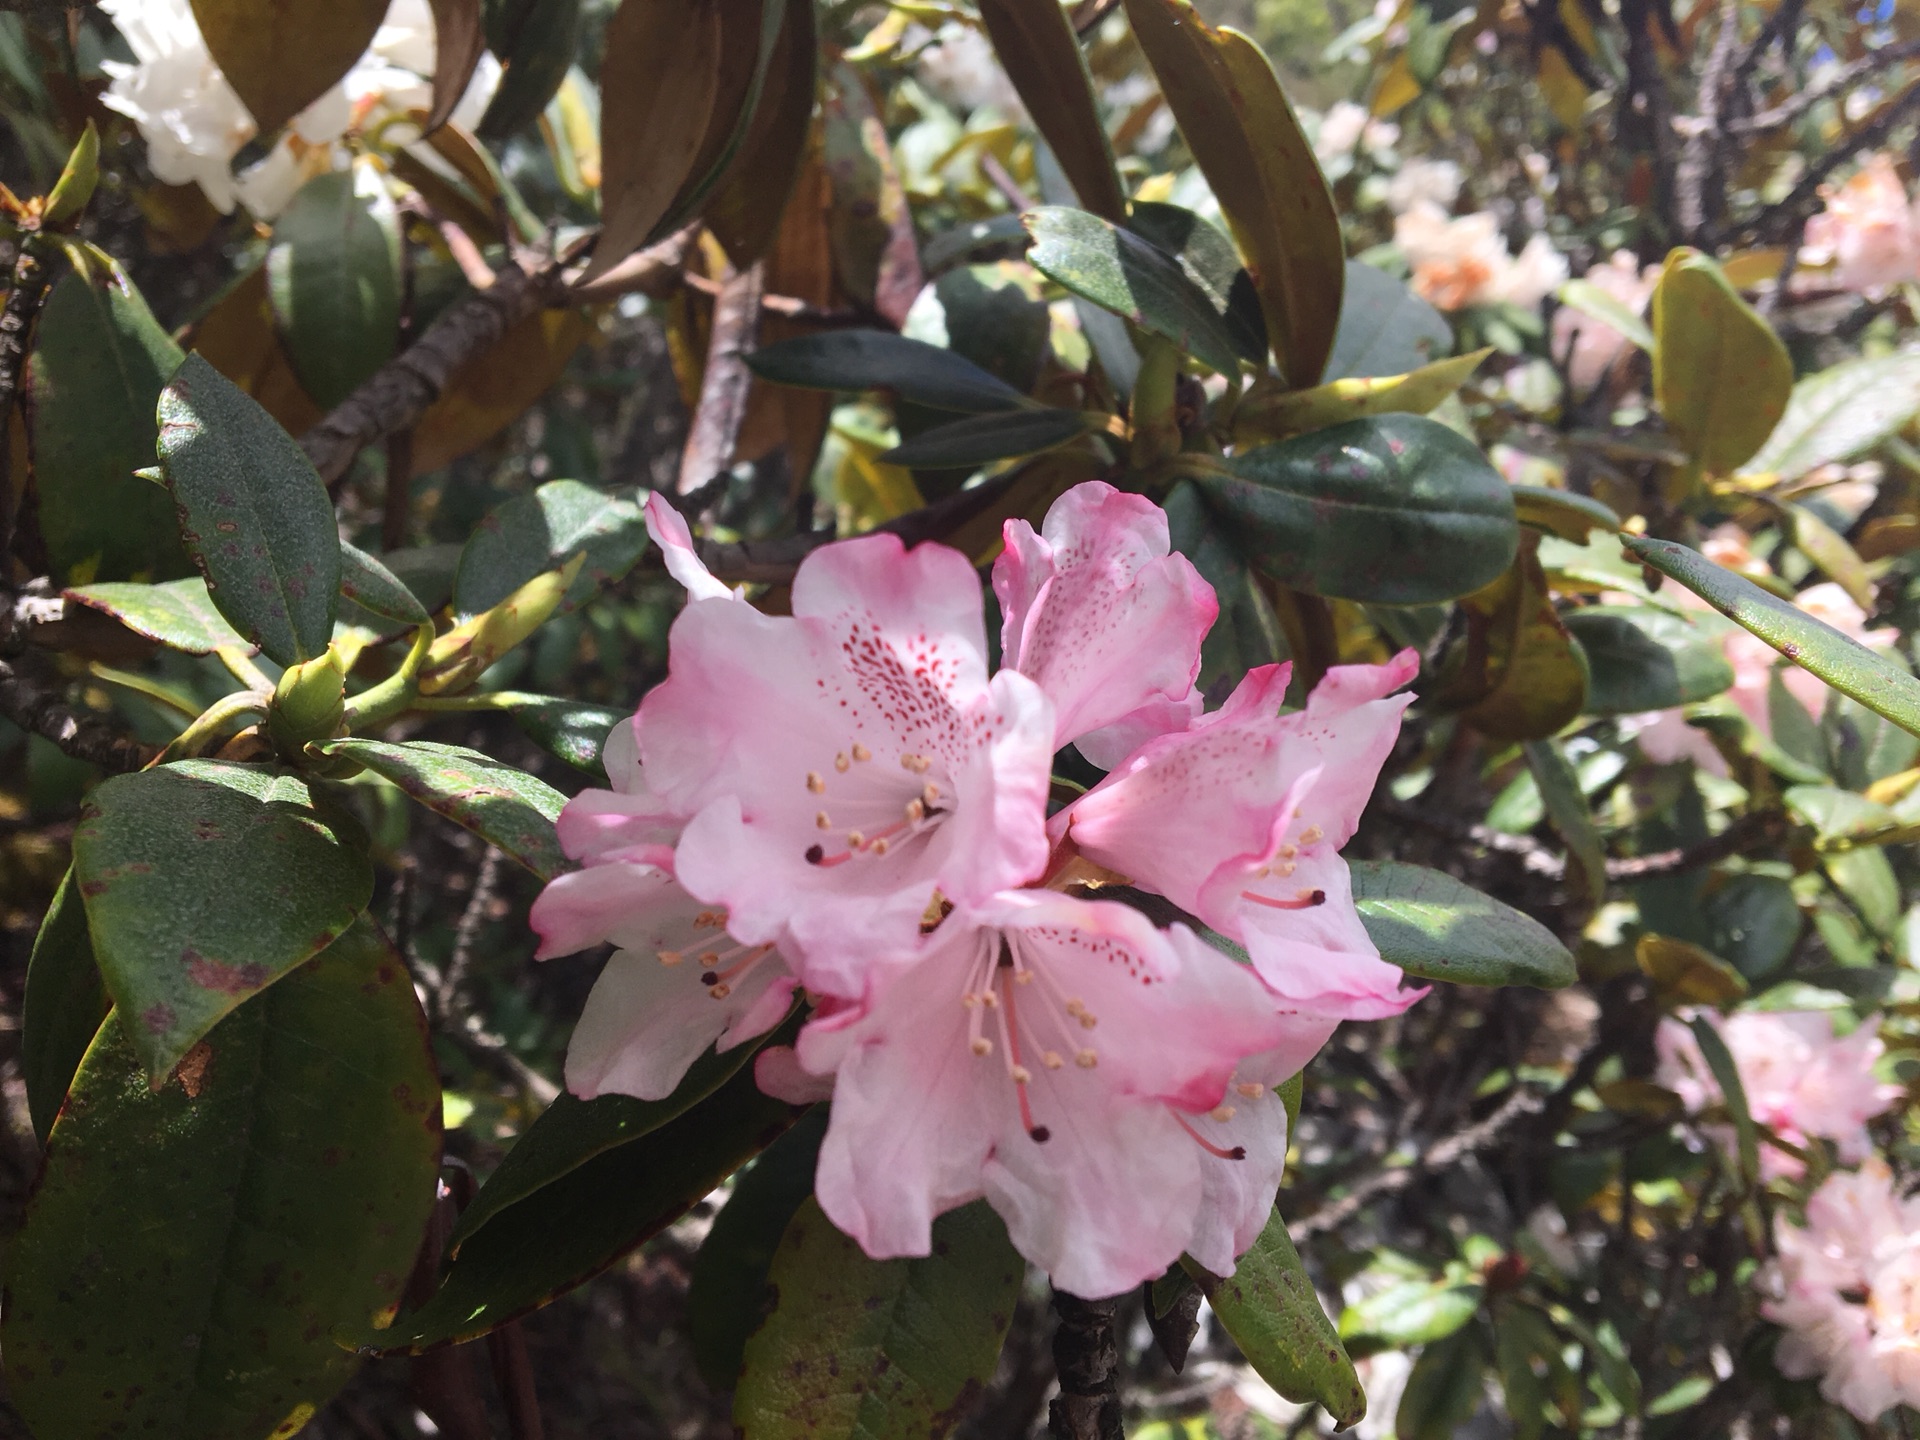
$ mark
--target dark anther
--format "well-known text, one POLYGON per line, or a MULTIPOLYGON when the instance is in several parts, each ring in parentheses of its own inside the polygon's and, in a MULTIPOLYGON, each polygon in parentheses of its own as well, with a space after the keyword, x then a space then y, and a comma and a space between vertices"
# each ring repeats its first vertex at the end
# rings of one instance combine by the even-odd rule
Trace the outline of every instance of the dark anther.
POLYGON ((719 975, 714 970, 702 970, 699 979, 703 985, 711 986, 719 983, 719 975))
POLYGON ((821 845, 816 844, 809 847, 805 852, 804 857, 808 863, 815 865, 821 864, 824 858, 824 851, 821 845))
POLYGON ((1246 1158, 1246 1149, 1242 1146, 1236 1146, 1228 1153, 1227 1158, 1234 1160, 1242 1160, 1246 1158))
POLYGON ((1032 1139, 1038 1143, 1046 1143, 1050 1138, 1050 1130, 1045 1126, 1035 1126, 1029 1132, 1032 1139))

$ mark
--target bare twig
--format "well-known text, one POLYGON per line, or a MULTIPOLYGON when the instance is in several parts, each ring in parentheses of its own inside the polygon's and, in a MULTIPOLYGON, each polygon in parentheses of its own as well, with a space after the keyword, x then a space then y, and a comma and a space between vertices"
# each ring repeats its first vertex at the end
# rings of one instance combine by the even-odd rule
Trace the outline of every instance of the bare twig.
POLYGON ((22 674, 15 663, 0 659, 0 714, 26 731, 49 740, 64 753, 116 774, 142 769, 158 750, 122 732, 102 717, 80 714, 65 703, 58 686, 35 681, 22 674))
POLYGON ((1847 135, 1834 147, 1813 163, 1788 195, 1758 212, 1740 228, 1742 234, 1764 240, 1777 240, 1802 221, 1818 199, 1821 188, 1834 171, 1860 153, 1880 147, 1897 128, 1920 109, 1920 81, 1916 81, 1884 107, 1874 120, 1847 135))
POLYGON ((10 468, 10 448, 6 442, 8 424, 30 345, 31 329, 48 292, 51 268, 38 236, 22 236, 15 260, 4 307, 0 309, 0 590, 8 583, 15 503, 10 468))
POLYGON ((446 1020, 469 1001, 467 990, 475 946, 489 910, 496 899, 504 855, 497 846, 487 845, 477 870, 469 897, 456 927, 454 946, 435 995, 435 1008, 441 1019, 446 1020))
POLYGON ((509 1433, 513 1440, 544 1440, 544 1429, 525 1338, 518 1321, 512 1321, 487 1333, 487 1346, 495 1377, 507 1414, 509 1433))
POLYGON ((1698 239, 1716 216, 1723 197, 1719 177, 1723 132, 1721 126, 1724 93, 1733 67, 1738 37, 1738 9, 1733 0, 1721 0, 1719 30, 1701 76, 1697 104, 1698 115, 1692 118, 1675 173, 1676 218, 1681 232, 1689 241, 1698 239))
POLYGON ((746 270, 727 274, 713 305, 709 344, 700 395, 682 454, 676 489, 684 497, 728 471, 744 418, 752 375, 745 362, 757 346, 759 314, 764 286, 764 264, 757 263, 746 270))
POLYGON ((383 497, 382 548, 388 551, 397 550, 406 544, 410 528, 410 490, 414 431, 402 428, 387 438, 385 488, 383 497))
POLYGON ((1119 1355, 1115 1324, 1115 1299, 1088 1301, 1055 1289, 1051 1301, 1059 1320, 1052 1346, 1061 1391, 1049 1408, 1049 1436, 1054 1440, 1123 1440, 1122 1409, 1117 1390, 1119 1355))
POLYGON ((1749 134, 1778 128, 1791 123, 1817 105, 1851 88, 1881 71, 1910 58, 1920 57, 1920 39, 1886 46, 1832 73, 1825 82, 1794 94, 1777 106, 1728 123, 1726 129, 1734 134, 1749 134))

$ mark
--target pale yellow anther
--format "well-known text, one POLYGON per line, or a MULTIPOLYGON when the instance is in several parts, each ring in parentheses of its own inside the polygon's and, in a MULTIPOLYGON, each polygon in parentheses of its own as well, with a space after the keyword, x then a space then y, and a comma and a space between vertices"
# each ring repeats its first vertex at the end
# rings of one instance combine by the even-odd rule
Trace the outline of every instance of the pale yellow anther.
POLYGON ((809 771, 806 778, 806 786, 810 793, 823 794, 826 787, 824 777, 817 772, 809 771))
POLYGON ((1316 825, 1312 825, 1302 832, 1300 838, 1301 843, 1305 845, 1312 845, 1319 842, 1323 837, 1323 831, 1316 825))
POLYGON ((1098 1061, 1097 1053, 1091 1049, 1083 1048, 1077 1052, 1075 1059, 1078 1067, 1086 1069, 1096 1068, 1098 1061))
POLYGON ((1066 1002, 1065 1009, 1066 1013, 1077 1018, 1085 1012, 1085 1006, 1083 1001, 1077 998, 1071 998, 1066 1002))
POLYGON ((685 957, 681 952, 667 949, 663 949, 657 952, 657 958, 663 965, 672 966, 682 963, 685 957))
POLYGON ((938 785, 928 781, 923 787, 920 797, 925 806, 930 808, 937 804, 940 798, 940 791, 938 785))
POLYGON ((1311 903, 1319 892, 1310 887, 1301 889, 1296 892, 1296 898, 1301 901, 1311 903))
POLYGON ((916 797, 907 803, 904 810, 906 821, 911 824, 918 822, 924 818, 925 812, 925 807, 922 801, 916 797))
POLYGON ((1236 1113, 1235 1107, 1223 1104, 1210 1112, 1210 1118, 1217 1122, 1224 1123, 1233 1119, 1236 1113))
POLYGON ((1045 1067, 1050 1070, 1058 1070, 1063 1067, 1064 1061, 1061 1055, 1055 1051, 1049 1050, 1043 1053, 1042 1060, 1045 1067))
POLYGON ((992 1042, 984 1037, 974 1037, 971 1042, 972 1053, 976 1056, 983 1057, 992 1053, 993 1047, 992 1042))
POLYGON ((998 1009, 998 997, 996 993, 990 990, 988 991, 980 992, 980 1000, 987 1009, 998 1009))
POLYGON ((1244 1098, 1251 1100, 1260 1098, 1265 1092, 1265 1086, 1259 1083, 1247 1082, 1242 1082, 1235 1085, 1236 1092, 1244 1098))
POLYGON ((820 811, 816 813, 815 821, 816 828, 823 831, 831 830, 831 820, 828 812, 820 811))
POLYGON ((856 850, 861 849, 865 843, 864 831, 852 830, 848 832, 847 839, 850 848, 856 850))
POLYGON ((1298 867, 1294 862, 1289 861, 1279 863, 1271 867, 1271 873, 1281 878, 1285 878, 1292 875, 1298 867))
POLYGON ((720 957, 718 951, 704 951, 698 957, 700 965, 704 968, 711 968, 719 963, 720 957))
POLYGON ((1282 860, 1293 860, 1298 854, 1297 846, 1287 844, 1280 847, 1277 853, 1282 860))
POLYGON ((972 992, 966 992, 962 997, 962 1007, 970 1010, 976 1008, 979 1002, 978 996, 972 992))
POLYGON ((873 840, 870 851, 874 856, 884 856, 890 847, 890 842, 884 837, 873 840))
POLYGON ((913 771, 915 767, 916 756, 910 752, 904 752, 900 757, 900 763, 903 769, 913 771))
POLYGON ((865 762, 871 759, 872 752, 864 744, 856 742, 852 747, 851 752, 852 759, 857 762, 865 762))
POLYGON ((1015 982, 1021 985, 1026 985, 1031 984, 1034 978, 1034 972, 1030 970, 1020 970, 1015 973, 1015 982))
POLYGON ((708 988, 708 992, 711 997, 717 999, 725 999, 731 992, 730 986, 724 982, 719 982, 708 988))
POLYGON ((1026 1084, 1031 1082, 1032 1078, 1031 1072, 1025 1067, 1020 1065, 1015 1065, 1011 1071, 1011 1077, 1016 1084, 1026 1084))
POLYGON ((834 765, 837 772, 844 773, 850 768, 850 761, 845 753, 840 753, 835 756, 834 765))
POLYGON ((1096 1027, 1098 1022, 1097 1017, 1089 1013, 1083 1012, 1077 1017, 1080 1025, 1083 1029, 1091 1030, 1096 1027))

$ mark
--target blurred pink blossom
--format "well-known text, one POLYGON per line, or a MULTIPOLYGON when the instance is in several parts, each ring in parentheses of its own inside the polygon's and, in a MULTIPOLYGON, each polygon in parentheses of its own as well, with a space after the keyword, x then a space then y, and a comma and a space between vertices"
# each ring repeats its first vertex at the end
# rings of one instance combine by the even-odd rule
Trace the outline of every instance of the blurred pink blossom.
MULTIPOLYGON (((1586 393, 1597 387, 1631 342, 1609 323, 1565 304, 1555 313, 1552 337, 1552 354, 1568 356, 1569 376, 1576 391, 1586 393)), ((1606 262, 1592 266, 1583 278, 1636 315, 1644 310, 1662 268, 1658 263, 1643 268, 1629 251, 1616 251, 1606 262)))
POLYGON ((1454 218, 1432 200, 1418 199, 1395 219, 1394 240, 1413 268, 1412 289, 1439 309, 1453 311, 1476 305, 1507 302, 1527 309, 1537 305, 1568 277, 1567 263, 1543 234, 1533 235, 1516 258, 1508 249, 1495 214, 1483 211, 1454 218))
POLYGON ((1880 152, 1870 157, 1862 168, 1839 187, 1822 187, 1826 208, 1809 219, 1800 253, 1801 264, 1813 267, 1831 266, 1823 275, 1807 277, 1810 283, 1827 283, 1843 289, 1877 293, 1908 280, 1920 280, 1920 204, 1910 203, 1891 156, 1880 152))

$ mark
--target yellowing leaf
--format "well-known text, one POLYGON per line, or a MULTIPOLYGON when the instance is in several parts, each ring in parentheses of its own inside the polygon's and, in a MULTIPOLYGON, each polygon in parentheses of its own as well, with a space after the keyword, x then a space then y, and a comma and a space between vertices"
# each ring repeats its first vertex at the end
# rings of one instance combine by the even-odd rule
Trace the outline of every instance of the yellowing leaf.
POLYGON ((1090 75, 1067 12, 1056 0, 980 0, 980 14, 996 53, 1038 129, 1058 159, 1084 208, 1118 225, 1126 222, 1127 195, 1116 170, 1112 147, 1096 107, 1090 75))
POLYGON ((1785 410, 1793 388, 1793 366, 1784 346, 1764 319, 1744 302, 1712 259, 1684 246, 1670 254, 1651 301, 1651 320, 1657 343, 1654 358, 1654 396, 1669 426, 1692 455, 1691 474, 1728 474, 1759 451, 1785 410))
POLYGON ((1382 75, 1376 87, 1371 106, 1371 113, 1377 119, 1391 116, 1420 96, 1423 87, 1413 73, 1407 57, 1403 53, 1396 56, 1382 75))
POLYGON ((1272 438, 1322 428, 1353 419, 1389 413, 1426 414, 1466 381, 1492 350, 1490 346, 1463 356, 1441 360, 1402 375, 1341 379, 1305 390, 1288 390, 1270 380, 1257 381, 1234 415, 1235 440, 1243 442, 1249 437, 1272 438))
POLYGON ((1237 30, 1210 28, 1186 0, 1125 0, 1128 15, 1182 133, 1227 218, 1258 293, 1269 337, 1286 379, 1297 388, 1311 385, 1321 376, 1331 352, 1345 280, 1344 246, 1332 197, 1310 146, 1262 50, 1237 30))
POLYGON ((1558 48, 1549 45, 1542 52, 1538 61, 1537 80, 1552 115, 1565 129, 1579 129, 1583 121, 1589 92, 1558 48))
POLYGON ((413 474, 426 474, 481 446, 506 427, 559 378, 569 358, 593 327, 579 310, 543 310, 511 327, 493 348, 470 361, 454 374, 445 392, 427 410, 414 430, 413 474))
POLYGON ((1636 945, 1635 958, 1642 971, 1652 979, 1659 999, 1664 1005, 1719 1004, 1739 998, 1747 993, 1747 982, 1731 965, 1697 945, 1651 933, 1642 935, 1636 945))

